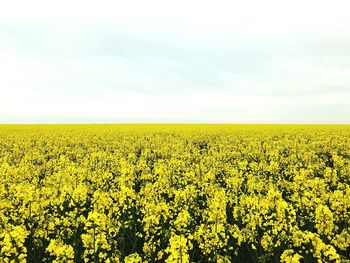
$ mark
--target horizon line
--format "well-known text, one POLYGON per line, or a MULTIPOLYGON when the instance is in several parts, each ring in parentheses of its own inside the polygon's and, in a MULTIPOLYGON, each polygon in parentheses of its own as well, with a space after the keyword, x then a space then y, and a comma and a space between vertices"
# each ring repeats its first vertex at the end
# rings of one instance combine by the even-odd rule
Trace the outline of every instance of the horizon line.
POLYGON ((350 123, 337 123, 315 122, 316 123, 310 122, 288 122, 284 123, 268 122, 265 123, 261 122, 223 122, 105 122, 101 123, 97 122, 75 123, 68 123, 61 122, 57 123, 0 123, 0 125, 350 125, 350 123))

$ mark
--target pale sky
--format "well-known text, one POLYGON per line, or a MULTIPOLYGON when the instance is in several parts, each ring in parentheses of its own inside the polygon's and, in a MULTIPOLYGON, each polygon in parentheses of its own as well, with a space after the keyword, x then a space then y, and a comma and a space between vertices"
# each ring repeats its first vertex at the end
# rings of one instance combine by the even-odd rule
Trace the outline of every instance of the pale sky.
POLYGON ((109 123, 134 122, 257 123, 350 123, 350 1, 295 0, 291 1, 275 0, 239 1, 149 0, 145 1, 69 0, 52 1, 44 0, 19 1, 11 0, 0 3, 0 123, 109 123))

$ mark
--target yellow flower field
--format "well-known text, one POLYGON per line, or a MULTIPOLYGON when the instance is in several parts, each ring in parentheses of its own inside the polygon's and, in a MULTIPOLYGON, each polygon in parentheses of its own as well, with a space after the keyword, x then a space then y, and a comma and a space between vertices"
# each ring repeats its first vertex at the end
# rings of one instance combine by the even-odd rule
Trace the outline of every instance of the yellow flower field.
POLYGON ((240 262, 350 262, 350 126, 342 125, 0 125, 0 262, 240 262))

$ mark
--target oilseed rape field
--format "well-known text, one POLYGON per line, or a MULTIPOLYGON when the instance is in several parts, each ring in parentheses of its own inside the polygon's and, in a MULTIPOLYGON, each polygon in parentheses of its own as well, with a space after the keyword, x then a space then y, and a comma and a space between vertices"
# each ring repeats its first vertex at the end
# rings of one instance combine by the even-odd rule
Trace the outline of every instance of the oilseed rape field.
POLYGON ((0 125, 0 262, 231 262, 350 262, 350 126, 342 125, 134 125, 0 125))

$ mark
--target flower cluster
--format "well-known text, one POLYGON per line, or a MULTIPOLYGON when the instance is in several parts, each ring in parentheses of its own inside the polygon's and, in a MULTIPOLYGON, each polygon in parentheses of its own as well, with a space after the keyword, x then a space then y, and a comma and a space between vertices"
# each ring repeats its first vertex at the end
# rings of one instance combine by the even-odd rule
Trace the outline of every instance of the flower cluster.
POLYGON ((350 258, 350 127, 333 125, 149 125, 8 125, 0 127, 0 262, 181 262, 348 262, 350 258))

